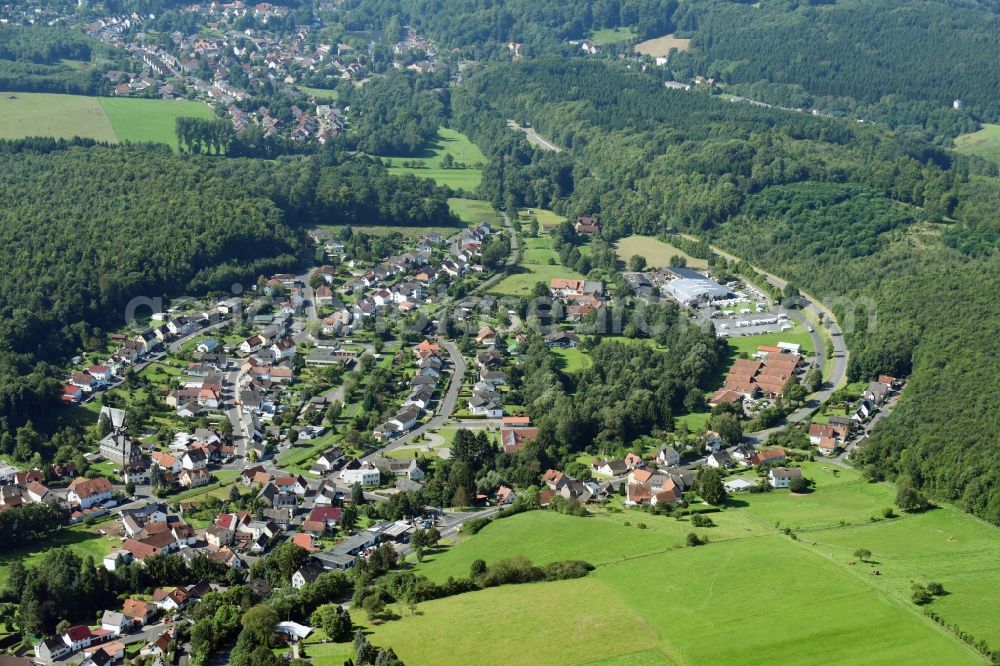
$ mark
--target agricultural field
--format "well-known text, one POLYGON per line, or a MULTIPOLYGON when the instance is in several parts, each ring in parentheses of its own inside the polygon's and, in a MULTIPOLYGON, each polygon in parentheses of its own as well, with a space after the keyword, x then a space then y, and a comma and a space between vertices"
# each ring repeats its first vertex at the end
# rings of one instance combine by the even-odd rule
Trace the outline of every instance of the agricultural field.
POLYGON ((532 661, 585 664, 850 663, 980 663, 975 653, 910 602, 912 583, 941 582, 947 593, 928 607, 951 623, 994 645, 1000 642, 1000 627, 993 620, 1000 611, 1000 536, 994 528, 947 507, 886 520, 880 510, 892 504, 894 487, 864 482, 858 473, 820 461, 802 465, 815 490, 799 497, 783 490, 760 495, 738 494, 724 511, 710 514, 716 527, 692 529, 689 520, 647 514, 636 510, 612 511, 581 518, 537 510, 497 521, 480 532, 429 556, 416 570, 436 581, 466 574, 473 561, 524 555, 538 564, 563 559, 583 559, 598 567, 584 579, 495 588, 420 604, 417 614, 371 627, 373 643, 392 646, 402 659, 422 663, 440 635, 442 642, 459 617, 490 616, 472 639, 459 638, 443 656, 435 652, 435 663, 517 663, 532 661), (694 549, 681 544, 690 530, 708 538, 708 544, 694 549), (854 551, 863 547, 873 552, 869 562, 857 562, 854 551), (795 539, 780 533, 786 526, 796 530, 795 539), (495 613, 497 608, 516 607, 517 613, 495 613), (547 657, 555 644, 563 649, 557 657, 547 657), (624 617, 629 620, 620 628, 612 623, 624 617))
POLYGON ((59 138, 70 138, 77 136, 110 142, 155 142, 164 143, 176 149, 175 123, 176 117, 187 116, 209 118, 213 115, 209 106, 196 102, 124 98, 101 98, 84 96, 18 92, 14 93, 0 93, 0 112, 5 120, 0 125, 0 138, 18 138, 28 136, 51 136, 59 138))
POLYGON ((956 152, 978 156, 1000 164, 1000 124, 983 124, 982 129, 973 133, 961 135, 954 139, 956 152))
POLYGON ((706 260, 692 257, 681 250, 670 244, 653 237, 637 235, 633 235, 619 240, 615 245, 616 253, 621 260, 627 264, 630 257, 637 254, 645 258, 649 267, 664 267, 669 265, 670 257, 676 255, 686 259, 688 267, 694 269, 703 269, 708 265, 706 260))
POLYGON ((49 136, 59 138, 72 138, 76 136, 114 143, 117 138, 110 121, 97 98, 80 96, 36 93, 5 92, 0 94, 0 117, 4 118, 0 126, 0 139, 11 139, 33 136, 49 136))
POLYGON ((631 27, 619 27, 617 28, 606 28, 598 30, 593 30, 590 35, 590 40, 596 43, 605 45, 626 42, 634 39, 637 35, 631 27))
POLYGON ((176 150, 178 146, 175 130, 175 125, 177 117, 194 117, 208 119, 213 117, 211 108, 203 103, 185 100, 178 101, 125 98, 99 98, 102 107, 110 122, 118 141, 145 142, 154 142, 167 144, 176 150))
POLYGON ((478 185, 481 179, 480 166, 487 161, 481 150, 464 135, 457 131, 443 127, 438 130, 437 139, 431 143, 419 158, 386 157, 390 163, 390 174, 408 174, 420 177, 433 178, 438 185, 446 185, 457 190, 473 191, 478 185), (450 154, 456 163, 463 164, 462 168, 441 168, 441 160, 446 153, 450 154), (419 167, 403 166, 403 162, 412 163, 420 163, 419 167))
POLYGON ((648 40, 639 43, 634 46, 634 50, 640 54, 647 55, 654 57, 662 57, 668 55, 671 48, 677 48, 679 52, 689 50, 691 41, 690 39, 677 38, 672 35, 666 35, 661 37, 648 40))
POLYGON ((799 344, 802 352, 806 354, 812 354, 816 352, 810 334, 801 323, 796 322, 792 331, 733 337, 726 337, 727 343, 737 354, 742 353, 752 356, 759 346, 773 346, 780 342, 799 344))

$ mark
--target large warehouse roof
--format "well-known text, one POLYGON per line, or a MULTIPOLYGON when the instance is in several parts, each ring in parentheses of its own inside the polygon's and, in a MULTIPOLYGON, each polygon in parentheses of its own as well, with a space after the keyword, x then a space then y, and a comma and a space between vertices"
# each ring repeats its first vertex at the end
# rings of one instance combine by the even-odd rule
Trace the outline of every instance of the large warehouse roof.
POLYGON ((710 279, 703 277, 699 279, 685 278, 672 281, 665 286, 667 293, 682 303, 687 303, 701 299, 710 300, 724 299, 730 297, 731 291, 727 288, 710 279))

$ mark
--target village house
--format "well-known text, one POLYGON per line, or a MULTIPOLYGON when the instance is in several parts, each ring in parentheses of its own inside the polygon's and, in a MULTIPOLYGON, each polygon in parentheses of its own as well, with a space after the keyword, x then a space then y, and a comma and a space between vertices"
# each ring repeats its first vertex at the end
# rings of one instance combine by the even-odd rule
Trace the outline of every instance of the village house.
POLYGON ((768 471, 768 481, 773 488, 788 488, 794 478, 802 478, 802 470, 798 468, 775 467, 768 471))

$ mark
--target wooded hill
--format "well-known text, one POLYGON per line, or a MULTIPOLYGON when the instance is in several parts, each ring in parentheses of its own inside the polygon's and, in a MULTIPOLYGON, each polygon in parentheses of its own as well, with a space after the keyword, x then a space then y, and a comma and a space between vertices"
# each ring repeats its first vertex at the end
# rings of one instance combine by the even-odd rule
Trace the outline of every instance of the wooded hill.
POLYGON ((869 379, 882 372, 912 376, 903 401, 860 458, 888 477, 907 476, 934 496, 957 501, 983 517, 1000 524, 1000 453, 994 436, 1000 426, 1000 378, 995 371, 997 308, 992 296, 1000 286, 1000 258, 997 254, 999 220, 981 202, 997 199, 997 179, 976 175, 975 166, 920 142, 898 139, 870 126, 724 102, 704 95, 669 90, 631 69, 593 60, 543 59, 495 67, 471 77, 454 99, 456 121, 501 165, 527 160, 539 173, 527 183, 503 166, 484 172, 484 190, 510 205, 551 206, 568 215, 600 214, 606 234, 611 237, 676 229, 696 233, 832 302, 841 319, 853 310, 852 299, 877 303, 876 324, 847 332, 852 353, 850 379, 869 379), (498 132, 504 117, 529 123, 553 142, 570 149, 557 157, 525 150, 498 132), (571 183, 564 180, 567 159, 575 160, 571 183))
POLYGON ((52 392, 56 389, 45 362, 59 361, 80 348, 102 349, 104 327, 122 326, 126 302, 137 296, 168 296, 228 287, 236 281, 253 281, 261 273, 294 267, 301 244, 296 234, 283 223, 282 213, 267 199, 250 197, 191 162, 164 149, 75 145, 47 140, 0 144, 0 225, 0 277, 0 430, 8 430, 30 418, 40 423, 50 416, 52 392))

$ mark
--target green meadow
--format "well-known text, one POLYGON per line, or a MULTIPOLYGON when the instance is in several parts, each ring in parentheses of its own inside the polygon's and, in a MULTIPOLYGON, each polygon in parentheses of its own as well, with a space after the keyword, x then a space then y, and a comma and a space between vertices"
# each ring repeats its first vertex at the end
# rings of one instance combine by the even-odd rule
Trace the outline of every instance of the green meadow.
MULTIPOLYGON (((420 604, 415 615, 404 611, 399 619, 369 627, 373 643, 391 646, 406 663, 479 664, 539 663, 624 665, 695 664, 854 664, 869 663, 946 664, 983 663, 981 657, 947 630, 930 620, 910 598, 913 583, 941 582, 947 593, 927 606, 942 618, 996 647, 1000 638, 1000 536, 995 528, 947 507, 885 520, 881 509, 892 505, 895 489, 888 484, 867 484, 857 472, 820 461, 803 465, 807 477, 815 482, 812 492, 798 496, 782 490, 758 495, 740 493, 724 511, 710 514, 717 526, 693 529, 688 519, 653 515, 638 510, 604 511, 583 518, 536 510, 500 520, 429 555, 416 570, 438 582, 467 575, 473 561, 524 555, 539 564, 564 559, 584 559, 597 567, 584 579, 494 588, 420 604), (470 617, 481 618, 474 633, 453 631, 470 617), (684 545, 689 531, 708 539, 699 548, 684 545), (873 552, 869 562, 858 562, 853 553, 860 547, 873 552)), ((365 623, 363 614, 355 613, 355 622, 365 623)))
POLYGON ((419 157, 383 157, 390 162, 390 174, 408 174, 422 177, 433 178, 438 185, 445 185, 457 190, 473 191, 481 181, 481 167, 487 160, 478 147, 465 135, 455 130, 440 127, 437 136, 419 157), (442 158, 446 153, 451 155, 455 163, 463 165, 449 168, 442 167, 442 158), (404 163, 418 166, 403 166, 404 163))
POLYGON ((76 136, 110 142, 155 142, 167 144, 176 149, 175 120, 183 116, 211 118, 213 113, 207 105, 186 100, 174 101, 120 97, 108 98, 40 93, 2 92, 0 96, 0 113, 5 120, 0 125, 0 138, 20 138, 28 136, 50 136, 58 138, 71 138, 76 136))
POLYGON ((100 98, 100 103, 106 114, 119 141, 144 142, 154 142, 168 144, 176 150, 178 146, 175 129, 177 117, 194 117, 208 119, 213 117, 211 108, 203 103, 185 100, 162 100, 116 97, 114 98, 100 98))
POLYGON ((956 152, 978 156, 994 162, 1000 163, 1000 124, 983 124, 982 129, 973 133, 961 135, 954 139, 956 152))

